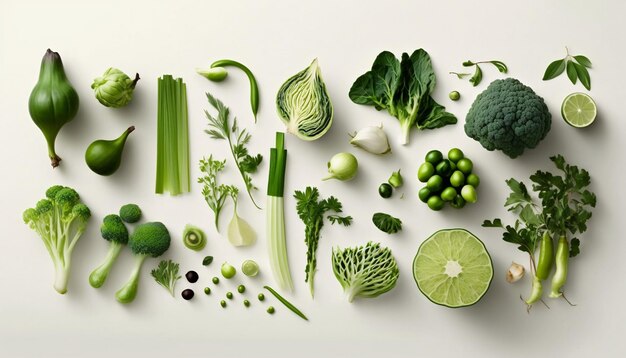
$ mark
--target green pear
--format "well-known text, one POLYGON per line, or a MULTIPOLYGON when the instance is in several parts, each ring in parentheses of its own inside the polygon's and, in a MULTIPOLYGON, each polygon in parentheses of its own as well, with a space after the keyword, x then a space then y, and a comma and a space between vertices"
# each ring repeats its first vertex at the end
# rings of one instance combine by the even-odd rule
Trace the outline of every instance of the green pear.
POLYGON ((97 140, 90 144, 85 153, 85 160, 89 168, 94 172, 100 175, 107 176, 111 175, 120 167, 122 155, 127 138, 130 133, 134 131, 135 127, 131 126, 120 136, 118 138, 111 140, 97 140))

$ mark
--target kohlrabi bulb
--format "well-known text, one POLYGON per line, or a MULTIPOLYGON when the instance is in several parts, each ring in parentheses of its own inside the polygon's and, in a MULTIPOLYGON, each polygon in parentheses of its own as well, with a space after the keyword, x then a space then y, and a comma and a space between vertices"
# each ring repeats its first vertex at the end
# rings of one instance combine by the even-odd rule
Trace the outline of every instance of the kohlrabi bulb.
POLYGON ((108 68, 102 76, 95 79, 91 87, 95 92, 96 97, 100 103, 107 107, 119 108, 127 105, 132 100, 133 92, 137 82, 140 78, 137 73, 134 80, 133 80, 123 72, 115 68, 108 68))

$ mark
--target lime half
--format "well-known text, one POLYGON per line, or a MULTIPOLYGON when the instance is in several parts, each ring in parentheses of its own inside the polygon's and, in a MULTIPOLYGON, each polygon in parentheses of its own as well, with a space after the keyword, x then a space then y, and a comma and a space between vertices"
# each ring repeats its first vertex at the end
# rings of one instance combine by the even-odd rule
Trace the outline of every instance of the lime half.
POLYGON ((562 104, 561 111, 562 116, 567 123, 574 127, 579 128, 587 127, 593 123, 597 115, 597 108, 593 99, 588 95, 584 93, 572 93, 565 98, 562 104))
POLYGON ((241 269, 242 271, 246 276, 253 277, 257 275, 259 271, 259 267, 257 263, 255 261, 251 260, 246 260, 242 263, 242 267, 241 269))
POLYGON ((472 305, 479 301, 487 291, 493 278, 493 268, 491 258, 484 245, 476 236, 464 229, 449 229, 436 232, 421 244, 413 263, 414 278, 420 291, 430 300, 434 303, 453 308, 462 307, 472 305))

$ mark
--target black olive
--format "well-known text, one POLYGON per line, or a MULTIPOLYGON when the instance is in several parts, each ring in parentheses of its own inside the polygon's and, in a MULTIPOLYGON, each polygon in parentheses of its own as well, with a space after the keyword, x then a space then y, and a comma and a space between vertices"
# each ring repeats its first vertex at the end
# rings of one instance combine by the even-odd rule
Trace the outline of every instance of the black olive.
POLYGON ((194 271, 188 271, 185 276, 188 281, 188 282, 193 283, 197 282, 199 278, 198 274, 194 271))
POLYGON ((384 183, 380 185, 378 191, 379 191, 379 195, 384 198, 388 198, 392 196, 393 191, 393 187, 389 184, 388 183, 384 183))
POLYGON ((191 300, 194 296, 194 291, 190 289, 186 289, 182 291, 181 295, 183 299, 187 300, 191 300))

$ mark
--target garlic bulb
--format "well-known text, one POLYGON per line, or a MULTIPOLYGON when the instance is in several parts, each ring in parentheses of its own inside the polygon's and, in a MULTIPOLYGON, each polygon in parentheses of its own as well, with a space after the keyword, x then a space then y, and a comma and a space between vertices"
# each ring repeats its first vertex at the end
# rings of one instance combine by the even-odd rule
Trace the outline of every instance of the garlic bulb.
POLYGON ((390 153, 391 151, 387 135, 381 126, 372 126, 366 127, 354 134, 349 142, 353 145, 371 153, 379 155, 390 153))
POLYGON ((523 277, 525 273, 525 267, 521 265, 514 262, 513 261, 506 275, 506 281, 509 283, 513 283, 517 281, 523 277))

